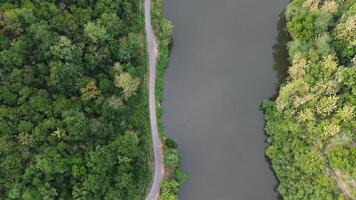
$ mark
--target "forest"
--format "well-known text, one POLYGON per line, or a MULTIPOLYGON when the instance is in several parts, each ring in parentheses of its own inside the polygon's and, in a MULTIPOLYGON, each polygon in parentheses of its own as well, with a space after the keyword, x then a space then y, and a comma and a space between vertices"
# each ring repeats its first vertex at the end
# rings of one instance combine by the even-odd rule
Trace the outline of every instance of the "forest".
POLYGON ((285 14, 288 31, 292 39, 288 44, 290 66, 288 70, 288 77, 281 85, 277 97, 271 100, 265 100, 262 105, 265 112, 266 127, 268 147, 266 153, 270 159, 275 173, 278 179, 278 191, 283 199, 290 200, 347 200, 356 199, 356 71, 356 0, 292 0, 287 8, 285 14))
POLYGON ((122 0, 2 0, 0 4, 0 178, 0 199, 48 200, 55 199, 63 200, 74 199, 80 200, 101 199, 110 200, 127 199, 132 200, 144 198, 151 177, 150 160, 150 130, 148 118, 146 79, 146 57, 143 19, 143 14, 140 1, 122 0))

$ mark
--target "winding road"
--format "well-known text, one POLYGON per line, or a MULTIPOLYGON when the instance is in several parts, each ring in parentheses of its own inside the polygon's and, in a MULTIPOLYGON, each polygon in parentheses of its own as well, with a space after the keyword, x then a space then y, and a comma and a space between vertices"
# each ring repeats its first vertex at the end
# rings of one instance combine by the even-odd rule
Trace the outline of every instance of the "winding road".
POLYGON ((145 23, 147 46, 149 59, 148 63, 149 71, 149 102, 150 120, 151 130, 152 142, 154 157, 154 174, 149 193, 145 200, 155 200, 158 198, 160 189, 160 184, 162 176, 162 171, 163 167, 161 155, 160 140, 158 132, 157 123, 156 111, 155 90, 156 66, 156 55, 155 40, 154 35, 151 24, 151 0, 145 0, 145 23))

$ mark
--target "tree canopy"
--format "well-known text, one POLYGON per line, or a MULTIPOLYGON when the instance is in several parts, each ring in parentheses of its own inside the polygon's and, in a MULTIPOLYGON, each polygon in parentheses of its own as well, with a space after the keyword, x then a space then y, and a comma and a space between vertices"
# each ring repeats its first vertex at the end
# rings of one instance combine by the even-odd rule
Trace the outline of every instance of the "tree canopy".
POLYGON ((147 100, 144 82, 146 59, 144 52, 144 29, 139 1, 127 0, 63 0, 59 1, 41 0, 3 0, 0 4, 0 186, 0 199, 48 200, 53 199, 65 200, 72 199, 82 200, 99 199, 111 200, 125 199, 129 200, 142 199, 145 192, 144 187, 150 179, 149 156, 149 132, 147 100))
POLYGON ((272 163, 273 168, 279 180, 278 191, 284 199, 294 200, 312 200, 329 199, 348 200, 356 198, 356 150, 355 145, 356 113, 356 42, 356 0, 292 0, 286 10, 287 28, 293 40, 288 43, 289 56, 291 65, 288 70, 289 76, 281 86, 278 95, 274 101, 268 100, 264 101, 263 106, 265 112, 266 128, 269 146, 266 152, 272 163))

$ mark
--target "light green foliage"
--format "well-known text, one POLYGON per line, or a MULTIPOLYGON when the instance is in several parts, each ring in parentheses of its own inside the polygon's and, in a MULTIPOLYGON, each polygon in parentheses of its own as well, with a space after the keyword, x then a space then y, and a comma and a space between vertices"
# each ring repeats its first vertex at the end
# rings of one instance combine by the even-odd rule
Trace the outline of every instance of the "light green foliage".
POLYGON ((333 72, 337 69, 337 65, 336 58, 334 55, 327 55, 322 62, 322 66, 323 66, 325 71, 333 72))
POLYGON ((58 43, 50 47, 50 50, 54 58, 56 58, 56 59, 69 62, 74 61, 79 58, 80 54, 80 49, 76 48, 68 38, 64 36, 61 36, 59 39, 58 43))
POLYGON ((348 45, 350 45, 350 47, 354 47, 356 44, 356 14, 355 14, 352 16, 347 17, 345 21, 341 23, 338 24, 336 28, 336 37, 339 39, 343 39, 347 41, 348 45))
POLYGON ((301 111, 297 117, 297 120, 300 122, 311 121, 315 119, 313 111, 309 108, 305 108, 307 109, 301 111))
POLYGON ((175 181, 166 181, 162 183, 162 187, 161 198, 163 200, 176 200, 178 199, 177 196, 178 191, 179 183, 175 181))
POLYGON ((140 80, 138 78, 134 78, 128 73, 122 73, 120 74, 115 76, 115 85, 123 90, 122 93, 123 98, 127 101, 130 97, 136 94, 136 90, 137 90, 140 84, 140 80))
POLYGON ((338 110, 337 115, 338 116, 343 120, 345 121, 349 121, 353 119, 355 116, 355 107, 353 106, 349 106, 347 105, 342 108, 343 109, 338 110))
POLYGON ((356 5, 354 1, 353 0, 349 0, 344 3, 351 7, 343 12, 342 11, 342 15, 340 19, 337 23, 334 31, 333 34, 335 38, 335 47, 338 51, 339 56, 342 63, 346 63, 352 59, 356 53, 356 19, 356 5))
POLYGON ((100 26, 101 25, 91 22, 90 22, 86 24, 85 27, 84 31, 86 36, 88 37, 95 43, 99 41, 104 40, 107 38, 107 32, 105 28, 100 26))
POLYGON ((323 129, 323 131, 321 136, 322 140, 323 138, 324 140, 336 135, 337 134, 340 132, 340 126, 337 124, 332 123, 334 122, 327 121, 323 121, 322 123, 321 121, 321 125, 323 129))
POLYGON ((324 117, 329 115, 335 110, 337 106, 336 105, 339 98, 340 97, 334 96, 328 96, 330 97, 325 97, 321 98, 319 102, 317 103, 316 108, 316 112, 324 117))
POLYGON ((180 156, 177 151, 176 149, 169 149, 169 148, 165 150, 164 155, 164 164, 169 167, 175 167, 180 165, 181 160, 180 156))
POLYGON ((295 79, 297 79, 305 75, 305 71, 307 67, 307 62, 305 58, 299 53, 298 53, 293 56, 293 64, 289 69, 288 71, 290 76, 295 79))
POLYGON ((57 130, 52 133, 52 135, 60 139, 61 137, 62 139, 65 135, 65 131, 57 128, 57 130))
POLYGON ((297 96, 295 95, 301 94, 301 95, 305 94, 309 91, 310 87, 308 83, 304 82, 306 81, 300 78, 282 87, 281 88, 280 93, 277 99, 276 98, 277 109, 281 111, 290 106, 291 106, 292 100, 293 99, 297 96))
POLYGON ((293 40, 289 44, 289 54, 292 64, 288 71, 290 76, 281 86, 278 96, 275 101, 264 101, 263 106, 265 111, 266 129, 269 146, 265 152, 271 160, 273 168, 279 180, 278 190, 283 199, 294 200, 335 200, 356 199, 356 190, 355 186, 356 176, 355 132, 356 128, 355 108, 356 104, 356 65, 352 60, 355 56, 355 48, 351 46, 355 35, 353 33, 355 24, 352 20, 355 14, 356 2, 352 0, 295 0, 290 2, 286 13, 288 30, 291 34, 293 40))

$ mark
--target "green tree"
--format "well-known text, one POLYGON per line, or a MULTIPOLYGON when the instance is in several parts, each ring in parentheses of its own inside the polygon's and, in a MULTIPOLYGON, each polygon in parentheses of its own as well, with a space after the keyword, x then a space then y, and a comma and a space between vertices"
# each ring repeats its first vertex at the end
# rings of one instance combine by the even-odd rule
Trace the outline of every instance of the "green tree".
POLYGON ((175 167, 179 166, 181 162, 181 158, 176 149, 166 149, 164 153, 164 164, 169 167, 175 167))
POLYGON ((95 43, 99 41, 105 40, 108 36, 107 37, 107 32, 105 28, 96 23, 90 22, 86 24, 85 27, 84 31, 86 36, 90 39, 91 39, 91 41, 95 43))
POLYGON ((352 40, 354 23, 346 25, 355 13, 355 1, 343 1, 295 0, 290 2, 286 12, 288 30, 294 40, 289 43, 289 55, 292 65, 289 69, 289 76, 281 86, 277 98, 273 101, 264 101, 263 106, 265 111, 266 129, 269 145, 266 151, 267 156, 271 159, 272 166, 279 180, 278 191, 284 199, 296 200, 303 199, 354 199, 356 194, 355 189, 350 183, 355 181, 354 165, 349 164, 355 160, 355 156, 351 151, 354 141, 355 117, 354 112, 355 102, 355 65, 352 59, 355 55, 354 51, 349 48, 349 39, 352 40))
POLYGON ((179 183, 175 181, 166 181, 162 183, 161 192, 161 198, 164 200, 177 200, 177 195, 179 183))
POLYGON ((81 99, 85 101, 88 100, 95 98, 99 95, 100 95, 100 90, 98 90, 96 86, 94 81, 92 80, 90 81, 89 81, 85 88, 82 88, 81 90, 82 96, 81 94, 81 99))
POLYGON ((124 72, 126 73, 120 73, 120 74, 115 76, 115 85, 123 90, 122 93, 123 98, 127 101, 131 96, 135 95, 140 83, 140 80, 137 78, 133 78, 131 75, 131 74, 124 72))

